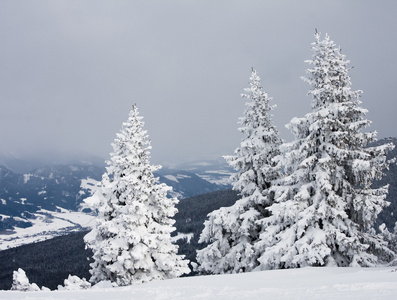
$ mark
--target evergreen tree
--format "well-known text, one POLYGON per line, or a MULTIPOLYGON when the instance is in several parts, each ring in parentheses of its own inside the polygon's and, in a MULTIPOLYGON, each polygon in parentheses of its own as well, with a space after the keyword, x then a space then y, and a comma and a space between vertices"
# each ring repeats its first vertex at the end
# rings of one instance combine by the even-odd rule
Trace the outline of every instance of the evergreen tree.
POLYGON ((256 250, 263 253, 259 259, 261 264, 259 269, 290 268, 308 266, 336 265, 341 266, 372 266, 383 260, 391 260, 394 254, 380 236, 375 234, 372 226, 378 214, 387 204, 385 198, 389 187, 371 188, 372 182, 381 178, 383 169, 388 167, 386 152, 393 148, 392 144, 373 147, 366 146, 376 138, 376 132, 366 132, 362 130, 370 125, 370 121, 364 118, 367 111, 359 106, 361 91, 352 91, 348 66, 349 62, 328 36, 320 41, 320 34, 316 32, 313 46, 314 56, 312 60, 306 61, 313 67, 307 70, 308 76, 302 79, 312 85, 309 93, 312 97, 312 111, 303 118, 295 118, 287 125, 297 140, 282 146, 284 157, 282 165, 286 176, 270 189, 275 195, 275 202, 269 209, 271 216, 262 220, 263 231, 256 246, 256 250))
POLYGON ((177 198, 167 198, 167 193, 172 189, 164 184, 158 184, 158 179, 153 176, 153 172, 161 167, 149 165, 150 142, 146 133, 143 129, 142 117, 139 116, 137 107, 133 106, 127 122, 123 123, 122 129, 112 145, 114 150, 102 179, 101 186, 92 197, 85 200, 87 204, 97 210, 98 214, 95 225, 90 233, 85 236, 86 245, 93 250, 93 261, 90 271, 92 275, 90 281, 94 283, 104 280, 109 280, 119 285, 126 285, 160 279, 174 278, 190 271, 183 256, 177 255, 177 246, 171 243, 171 233, 174 229, 172 218, 176 212, 177 198))
POLYGON ((273 158, 279 154, 279 145, 281 144, 276 127, 272 123, 270 111, 275 107, 270 105, 271 98, 263 91, 256 71, 252 69, 250 87, 245 89, 246 94, 241 95, 247 100, 244 116, 238 121, 241 126, 239 130, 244 136, 239 148, 235 149, 235 156, 224 156, 230 166, 239 171, 232 177, 233 183, 233 189, 240 193, 241 198, 232 207, 224 207, 209 214, 203 231, 200 237, 200 242, 205 242, 210 244, 197 253, 197 260, 200 265, 197 269, 202 273, 210 273, 214 274, 248 272, 258 266, 257 259, 258 255, 254 250, 254 243, 258 239, 260 228, 256 222, 269 214, 265 209, 271 202, 271 197, 266 193, 272 181, 279 177, 280 173, 279 167, 274 163, 273 158))

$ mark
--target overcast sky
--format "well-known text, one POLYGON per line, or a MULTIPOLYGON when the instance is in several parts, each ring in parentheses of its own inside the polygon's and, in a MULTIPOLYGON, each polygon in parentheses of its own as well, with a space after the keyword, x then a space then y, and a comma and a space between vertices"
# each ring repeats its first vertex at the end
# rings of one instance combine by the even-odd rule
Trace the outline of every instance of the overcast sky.
POLYGON ((269 1, 260 0, 222 1, 187 0, 173 1, 31 1, 1 0, 0 6, 0 152, 21 156, 43 155, 54 157, 72 154, 91 154, 107 159, 112 149, 110 145, 126 119, 132 104, 136 103, 152 142, 152 163, 165 164, 200 159, 210 159, 233 153, 243 136, 237 131, 237 122, 244 109, 244 100, 239 96, 248 85, 251 67, 255 68, 262 79, 262 85, 277 106, 273 119, 283 138, 289 141, 291 137, 285 126, 294 116, 301 117, 310 111, 310 97, 306 96, 309 86, 300 79, 308 67, 304 61, 312 57, 311 45, 316 27, 324 36, 327 32, 351 62, 354 69, 350 72, 353 88, 363 90, 362 106, 369 110, 368 118, 373 122, 370 129, 378 131, 378 137, 397 136, 396 98, 397 76, 397 0, 269 1))

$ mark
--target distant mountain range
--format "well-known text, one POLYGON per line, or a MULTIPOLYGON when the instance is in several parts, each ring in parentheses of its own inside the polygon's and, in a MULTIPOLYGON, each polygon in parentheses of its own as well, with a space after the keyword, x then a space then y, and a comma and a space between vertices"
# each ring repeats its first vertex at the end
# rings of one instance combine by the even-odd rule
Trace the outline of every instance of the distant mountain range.
POLYGON ((45 153, 39 156, 26 157, 8 153, 0 152, 0 165, 18 174, 28 173, 34 170, 41 168, 45 166, 64 165, 94 166, 105 167, 105 160, 99 157, 91 155, 61 155, 54 153, 45 153))
POLYGON ((15 227, 28 227, 32 225, 32 221, 36 218, 35 213, 43 210, 56 212, 62 209, 77 211, 85 196, 81 191, 81 180, 87 178, 100 179, 103 172, 103 168, 95 166, 61 165, 49 166, 36 169, 24 174, 18 174, 0 165, 0 230, 9 230, 15 227))
POLYGON ((191 197, 196 195, 209 193, 214 191, 227 189, 231 187, 229 179, 234 170, 228 166, 224 159, 219 160, 205 161, 200 161, 178 165, 174 167, 164 167, 154 174, 159 177, 160 182, 165 183, 173 188, 173 196, 178 197, 179 199, 191 197))
MULTIPOLYGON (((100 180, 105 170, 104 166, 67 164, 69 165, 54 165, 37 168, 25 173, 16 173, 5 167, 0 165, 0 239, 1 243, 0 250, 10 246, 16 246, 31 242, 35 239, 40 240, 74 231, 80 231, 89 226, 89 217, 80 211, 84 199, 90 195, 90 188, 100 180)), ((187 164, 171 168, 165 168, 154 174, 160 182, 165 183, 173 188, 170 196, 176 197, 180 199, 211 192, 230 188, 228 180, 232 171, 224 161, 206 161, 187 164)))

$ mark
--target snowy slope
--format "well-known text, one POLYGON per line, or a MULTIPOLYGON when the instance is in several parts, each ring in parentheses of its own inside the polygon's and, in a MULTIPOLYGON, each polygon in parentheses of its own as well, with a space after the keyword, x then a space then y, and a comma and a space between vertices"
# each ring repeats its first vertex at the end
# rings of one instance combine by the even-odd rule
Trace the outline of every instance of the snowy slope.
POLYGON ((161 281, 157 281, 128 287, 114 288, 95 288, 79 291, 26 292, 10 291, 0 291, 0 300, 17 299, 94 299, 98 300, 107 299, 116 299, 120 300, 127 299, 170 299, 174 300, 197 299, 215 299, 219 300, 246 299, 270 299, 274 300, 281 299, 303 299, 307 300, 314 299, 384 299, 396 299, 397 291, 397 273, 395 268, 305 268, 301 269, 279 270, 230 275, 223 275, 192 277, 161 281))
POLYGON ((229 187, 231 186, 230 177, 235 171, 226 162, 223 158, 216 160, 198 161, 187 163, 181 164, 177 166, 169 167, 169 169, 176 169, 188 171, 192 172, 196 174, 203 179, 211 183, 222 186, 229 187))
POLYGON ((23 228, 15 227, 13 231, 8 231, 7 234, 0 234, 0 251, 10 248, 17 247, 23 245, 42 241, 73 232, 81 231, 90 228, 94 217, 92 215, 81 212, 71 211, 59 207, 57 212, 41 210, 33 214, 34 218, 31 219, 32 227, 23 228))

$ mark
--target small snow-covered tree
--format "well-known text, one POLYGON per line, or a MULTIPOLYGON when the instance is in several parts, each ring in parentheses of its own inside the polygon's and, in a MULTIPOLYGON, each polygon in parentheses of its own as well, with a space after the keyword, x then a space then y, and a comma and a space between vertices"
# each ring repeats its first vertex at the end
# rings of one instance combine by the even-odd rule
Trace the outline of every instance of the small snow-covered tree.
POLYGON ((26 291, 38 291, 41 289, 34 283, 30 283, 24 270, 20 268, 18 270, 13 272, 13 281, 12 285, 11 290, 26 291))
POLYGON ((271 119, 271 110, 275 107, 270 104, 271 98, 263 90, 260 83, 260 79, 256 71, 252 70, 250 80, 250 87, 245 89, 246 94, 241 95, 247 100, 244 115, 239 121, 240 126, 239 130, 244 136, 239 148, 235 150, 235 156, 225 156, 226 161, 238 172, 232 176, 233 184, 233 189, 239 192, 241 197, 233 206, 220 208, 208 215, 208 220, 204 222, 205 227, 200 237, 200 242, 210 243, 205 248, 197 252, 198 270, 202 273, 210 273, 214 274, 248 272, 258 266, 257 260, 258 254, 254 250, 254 243, 258 239, 260 230, 257 220, 264 218, 269 213, 265 208, 273 201, 267 191, 272 181, 280 176, 280 170, 273 158, 279 155, 279 148, 281 141, 278 136, 278 132, 271 119))
POLYGON ((370 125, 370 121, 364 118, 367 111, 359 106, 361 91, 352 91, 349 74, 348 61, 328 35, 321 41, 320 34, 316 32, 313 45, 314 55, 312 60, 306 61, 313 67, 307 70, 308 76, 302 79, 312 85, 309 93, 312 97, 312 112, 301 118, 295 118, 287 125, 296 138, 293 142, 283 145, 281 150, 284 154, 283 167, 285 175, 271 190, 275 195, 275 203, 268 208, 272 216, 262 220, 264 230, 256 246, 258 251, 263 253, 259 259, 261 264, 259 269, 290 268, 308 266, 336 265, 341 266, 372 266, 381 260, 391 260, 394 254, 379 235, 375 234, 372 226, 378 214, 387 204, 385 198, 388 190, 387 186, 375 189, 371 187, 373 181, 381 178, 383 174, 382 170, 388 167, 386 152, 393 148, 392 144, 368 148, 368 143, 375 140, 376 132, 364 132, 364 128, 370 125))
POLYGON ((77 276, 69 274, 68 278, 64 280, 64 286, 60 285, 58 285, 57 289, 60 290, 77 290, 88 289, 92 286, 91 285, 85 278, 82 279, 77 276))
POLYGON ((98 212, 95 225, 90 233, 85 236, 86 245, 93 250, 93 257, 94 261, 91 265, 91 282, 96 283, 106 279, 119 285, 126 285, 160 279, 167 279, 177 277, 185 273, 189 273, 188 263, 181 255, 177 255, 178 246, 171 243, 171 232, 175 229, 173 225, 175 221, 171 219, 177 211, 175 207, 177 198, 168 198, 167 193, 172 189, 164 184, 159 184, 153 173, 161 167, 149 164, 150 150, 150 142, 146 133, 143 129, 143 120, 139 115, 137 107, 134 105, 129 115, 128 121, 124 123, 120 132, 112 145, 114 150, 102 179, 101 186, 90 198, 86 199, 86 203, 98 212))

